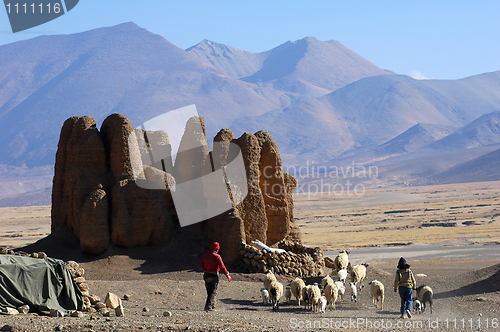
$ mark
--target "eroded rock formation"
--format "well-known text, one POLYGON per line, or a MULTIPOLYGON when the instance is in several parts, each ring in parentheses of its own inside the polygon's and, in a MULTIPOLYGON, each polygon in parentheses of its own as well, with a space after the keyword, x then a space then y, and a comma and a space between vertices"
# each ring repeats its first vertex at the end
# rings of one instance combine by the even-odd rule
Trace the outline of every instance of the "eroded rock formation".
POLYGON ((67 224, 80 240, 82 248, 91 253, 100 253, 107 249, 109 242, 109 225, 106 193, 109 189, 107 164, 106 159, 106 151, 94 119, 88 116, 83 117, 72 117, 66 120, 62 128, 56 156, 55 174, 53 182, 52 205, 52 219, 51 230, 55 230, 63 224, 67 224))
POLYGON ((292 192, 297 183, 291 175, 284 173, 277 145, 269 133, 261 131, 254 135, 247 133, 236 139, 229 129, 222 129, 214 139, 213 151, 209 151, 202 117, 193 117, 188 120, 174 164, 171 153, 172 149, 168 133, 164 131, 147 131, 133 128, 127 118, 119 114, 112 114, 103 123, 99 132, 92 117, 70 117, 62 126, 56 161, 52 199, 52 232, 65 224, 73 230, 83 250, 93 254, 105 252, 110 244, 125 247, 133 247, 169 241, 176 234, 202 234, 212 241, 221 242, 221 253, 229 264, 237 259, 242 241, 248 243, 257 239, 271 246, 283 240, 300 241, 300 232, 293 219, 293 203, 292 192), (241 159, 241 170, 233 166, 241 159), (187 220, 196 220, 192 224, 182 225, 187 220), (189 192, 198 193, 189 197, 189 192))

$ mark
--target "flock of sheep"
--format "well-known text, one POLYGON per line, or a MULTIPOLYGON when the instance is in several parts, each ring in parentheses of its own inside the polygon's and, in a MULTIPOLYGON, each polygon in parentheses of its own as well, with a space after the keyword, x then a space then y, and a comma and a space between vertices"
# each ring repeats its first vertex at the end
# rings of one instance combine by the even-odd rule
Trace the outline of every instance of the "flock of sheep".
MULTIPOLYGON (((328 275, 323 278, 319 286, 316 282, 312 285, 306 285, 302 279, 298 277, 291 282, 291 284, 284 289, 283 284, 278 281, 273 273, 269 272, 265 275, 264 282, 264 286, 261 290, 263 304, 272 303, 273 310, 278 310, 280 298, 284 295, 287 303, 291 302, 292 294, 300 308, 302 300, 306 309, 309 309, 314 312, 324 313, 328 304, 331 310, 335 310, 335 304, 339 298, 342 303, 346 292, 346 285, 347 277, 350 277, 349 287, 351 291, 351 301, 357 302, 357 296, 358 286, 360 291, 365 286, 361 284, 365 280, 368 264, 363 263, 353 266, 349 263, 348 250, 341 250, 334 260, 334 268, 337 273, 336 280, 334 280, 328 275)), ((416 289, 416 297, 414 300, 414 310, 419 313, 424 311, 428 302, 432 312, 432 289, 428 286, 423 285, 416 289)), ((373 305, 383 311, 385 289, 383 284, 377 280, 373 280, 369 282, 371 298, 373 305)))

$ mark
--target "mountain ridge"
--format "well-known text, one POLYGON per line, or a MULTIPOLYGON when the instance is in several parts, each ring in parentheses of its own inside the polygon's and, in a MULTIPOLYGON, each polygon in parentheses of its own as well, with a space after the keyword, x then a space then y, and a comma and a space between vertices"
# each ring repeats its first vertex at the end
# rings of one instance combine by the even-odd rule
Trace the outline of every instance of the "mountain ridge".
POLYGON ((92 115, 99 124, 110 113, 122 113, 130 118, 135 126, 165 112, 192 104, 197 104, 199 114, 205 117, 207 128, 213 136, 222 127, 227 127, 232 119, 242 114, 258 114, 278 107, 250 88, 247 83, 231 79, 213 66, 202 61, 162 38, 129 22, 115 27, 98 29, 74 35, 52 36, 41 37, 0 47, 0 81, 11 88, 0 91, 0 118, 4 126, 0 132, 0 163, 26 164, 30 166, 53 164, 59 131, 65 119, 74 115, 92 115), (45 56, 46 48, 52 49, 52 56, 48 66, 44 56, 37 62, 36 58, 39 53, 45 56), (15 80, 22 68, 33 71, 20 80, 15 80), (34 64, 26 69, 23 64, 29 61, 34 64), (51 120, 44 117, 45 112, 51 115, 51 120), (33 86, 29 91, 22 86, 33 86), (12 52, 21 55, 16 57, 12 52), (4 48, 11 52, 3 52, 4 48), (39 76, 46 77, 42 81, 39 76))
MULTIPOLYGON (((500 71, 481 74, 458 80, 417 80, 382 69, 353 52, 337 41, 322 41, 309 37, 283 43, 265 52, 253 53, 211 41, 205 40, 183 51, 167 40, 132 23, 124 24, 70 35, 44 36, 0 47, 0 163, 22 166, 53 165, 60 129, 64 120, 73 115, 92 115, 98 124, 111 113, 123 113, 136 126, 165 112, 193 104, 197 106, 199 115, 204 116, 209 140, 222 128, 230 128, 237 137, 244 132, 269 131, 276 140, 284 165, 302 165, 308 162, 325 162, 358 158, 364 152, 364 161, 397 162, 426 154, 425 146, 456 128, 461 128, 483 116, 500 110, 500 71), (399 137, 415 125, 415 131, 399 137)), ((477 127, 484 137, 493 137, 494 122, 490 127, 477 127)), ((476 146, 497 142, 481 139, 476 146)), ((444 151, 452 147, 445 144, 444 151)))
POLYGON ((422 81, 402 75, 381 75, 364 78, 318 98, 298 101, 285 108, 257 116, 237 119, 232 126, 238 129, 244 126, 254 128, 256 124, 263 124, 265 130, 279 129, 273 135, 281 148, 285 150, 285 163, 300 164, 300 155, 311 161, 322 162, 316 157, 322 155, 323 161, 337 158, 350 151, 374 149, 379 145, 395 137, 418 123, 425 123, 455 127, 462 127, 482 115, 500 110, 500 94, 497 94, 497 87, 500 87, 500 72, 482 74, 460 80, 422 81), (300 145, 290 144, 288 138, 298 132, 310 133, 309 139, 300 145), (494 83, 487 86, 478 94, 475 87, 485 79, 494 83), (460 103, 453 99, 453 95, 472 95, 470 100, 464 100, 460 103), (317 142, 326 140, 335 143, 328 147, 317 142), (484 106, 477 109, 478 100, 484 106), (296 120, 305 118, 308 120, 300 123, 296 120), (325 122, 331 125, 324 126, 325 122))
POLYGON ((272 49, 259 53, 255 53, 241 50, 222 44, 205 40, 185 50, 195 54, 203 60, 210 63, 230 76, 255 84, 290 79, 303 81, 323 89, 331 91, 364 77, 394 73, 378 67, 347 48, 338 41, 332 40, 324 42, 310 36, 294 41, 288 41, 272 49), (246 70, 240 69, 241 61, 248 65, 246 70), (234 59, 238 59, 239 63, 234 63, 234 59))

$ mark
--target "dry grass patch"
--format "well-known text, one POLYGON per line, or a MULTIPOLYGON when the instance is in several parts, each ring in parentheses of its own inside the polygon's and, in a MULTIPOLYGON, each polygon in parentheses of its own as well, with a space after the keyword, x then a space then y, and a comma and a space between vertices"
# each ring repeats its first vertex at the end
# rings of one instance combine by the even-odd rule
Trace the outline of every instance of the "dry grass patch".
MULTIPOLYGON (((332 250, 339 248, 346 248, 372 246, 387 244, 417 244, 440 243, 458 240, 483 243, 500 242, 500 182, 491 182, 487 183, 464 184, 441 186, 369 190, 363 198, 355 197, 334 197, 326 195, 318 195, 309 201, 305 195, 295 195, 295 217, 303 235, 303 240, 306 244, 332 250), (394 196, 387 197, 389 201, 375 204, 369 203, 368 196, 393 193, 412 194, 421 199, 404 202, 391 202, 394 196)), ((408 199, 412 197, 401 195, 408 199)))
POLYGON ((34 207, 16 207, 0 208, 0 236, 1 246, 11 248, 19 248, 35 242, 45 237, 50 234, 51 220, 51 206, 36 206, 34 207))

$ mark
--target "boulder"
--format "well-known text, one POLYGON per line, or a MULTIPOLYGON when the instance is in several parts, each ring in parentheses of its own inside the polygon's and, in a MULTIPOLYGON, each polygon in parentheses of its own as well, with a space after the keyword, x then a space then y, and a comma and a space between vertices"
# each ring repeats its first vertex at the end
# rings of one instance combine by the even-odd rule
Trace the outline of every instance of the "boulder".
POLYGON ((15 315, 19 314, 19 311, 13 308, 7 307, 6 306, 5 312, 10 315, 15 315))
POLYGON ((78 284, 79 289, 83 292, 87 292, 89 291, 89 287, 88 284, 84 283, 79 283, 81 284, 78 284))
POLYGON ((124 309, 122 304, 120 300, 120 304, 115 308, 115 315, 118 317, 123 317, 124 315, 124 309))
POLYGON ((106 308, 106 304, 102 302, 98 302, 94 304, 95 309, 99 311, 103 309, 104 308, 106 308))
POLYGON ((64 317, 64 315, 65 315, 63 311, 54 309, 50 309, 50 317, 64 317))
POLYGON ((83 318, 84 316, 83 312, 79 311, 74 311, 72 312, 71 312, 70 316, 73 317, 79 318, 83 318))
POLYGON ((106 307, 113 309, 117 308, 121 303, 122 303, 120 298, 115 294, 110 292, 108 292, 106 296, 105 301, 106 307))
POLYGON ((84 283, 86 281, 84 277, 78 277, 74 279, 75 283, 80 284, 80 283, 84 283))
POLYGON ((91 304, 94 305, 95 305, 101 301, 100 297, 96 295, 93 294, 88 296, 89 299, 91 304))
POLYGON ((17 309, 19 313, 26 314, 28 313, 30 309, 29 305, 23 305, 17 308, 17 309))

